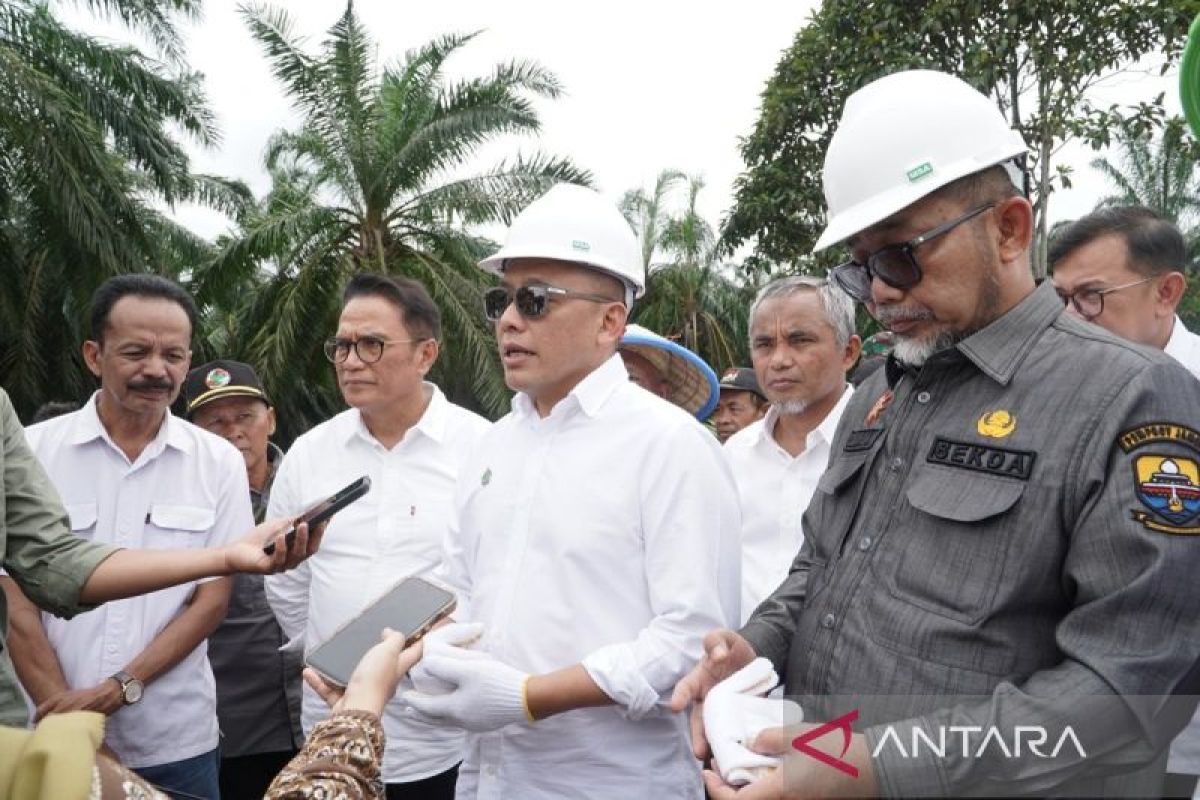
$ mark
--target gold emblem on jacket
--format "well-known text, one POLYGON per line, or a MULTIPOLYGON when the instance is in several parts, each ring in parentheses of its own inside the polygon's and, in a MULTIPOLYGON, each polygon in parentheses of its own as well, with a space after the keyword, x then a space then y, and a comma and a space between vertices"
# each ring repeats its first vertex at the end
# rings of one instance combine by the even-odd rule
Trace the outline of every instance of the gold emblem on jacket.
POLYGON ((977 430, 980 435, 992 438, 1003 438, 1008 436, 1016 429, 1016 418, 1006 410, 999 410, 984 413, 977 422, 977 430))

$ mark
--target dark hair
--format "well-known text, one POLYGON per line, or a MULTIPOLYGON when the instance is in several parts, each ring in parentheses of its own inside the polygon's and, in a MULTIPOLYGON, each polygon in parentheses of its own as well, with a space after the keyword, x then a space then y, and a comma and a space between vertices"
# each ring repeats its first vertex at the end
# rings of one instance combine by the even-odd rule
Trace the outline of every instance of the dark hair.
POLYGON ((35 424, 76 411, 81 407, 80 403, 76 401, 49 401, 42 404, 36 411, 31 420, 31 424, 35 424))
POLYGON ((1054 237, 1049 246, 1048 259, 1051 267, 1074 251, 1106 235, 1119 235, 1126 244, 1129 268, 1143 276, 1154 276, 1173 271, 1183 271, 1187 262, 1186 244, 1179 229, 1171 222, 1153 210, 1140 206, 1114 206, 1099 209, 1066 226, 1054 237))
POLYGON ((441 339, 441 317, 439 309, 421 283, 410 279, 374 273, 358 273, 352 277, 344 289, 342 303, 343 309, 348 302, 356 297, 375 296, 386 300, 394 305, 401 313, 401 320, 411 335, 424 338, 441 339))
POLYGON ((164 299, 176 303, 186 312, 192 333, 196 330, 198 315, 196 306, 190 295, 178 284, 160 276, 148 274, 128 274, 111 277, 96 290, 91 299, 90 318, 91 339, 102 344, 112 309, 121 298, 128 296, 135 296, 164 299))

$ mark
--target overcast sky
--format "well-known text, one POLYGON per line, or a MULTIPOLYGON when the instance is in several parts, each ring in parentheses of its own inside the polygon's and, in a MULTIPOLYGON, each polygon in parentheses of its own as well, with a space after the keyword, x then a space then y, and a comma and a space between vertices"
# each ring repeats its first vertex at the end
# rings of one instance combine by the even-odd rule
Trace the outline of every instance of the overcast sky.
MULTIPOLYGON (((743 0, 738 3, 699 3, 682 0, 610 0, 604 3, 566 3, 547 0, 444 0, 428 3, 358 0, 355 6, 386 62, 442 33, 486 30, 450 63, 452 76, 484 74, 496 62, 514 58, 533 59, 555 72, 567 90, 567 98, 540 103, 544 130, 539 140, 520 142, 520 148, 566 155, 593 172, 599 189, 615 202, 626 189, 649 185, 665 166, 703 175, 707 183, 699 207, 715 226, 731 205, 731 183, 742 168, 737 139, 750 133, 758 114, 759 96, 781 56, 816 4, 810 0, 743 0)), ((270 133, 298 121, 256 44, 251 40, 234 0, 206 0, 202 22, 185 27, 189 64, 205 76, 205 87, 224 137, 218 149, 192 148, 195 170, 241 178, 259 195, 269 188, 261 157, 270 133)), ((1076 189, 1053 196, 1051 219, 1072 218, 1086 212, 1107 188, 1086 164, 1095 154, 1078 146, 1065 149, 1063 158, 1076 166, 1076 189)), ((345 7, 340 0, 287 0, 285 6, 313 51, 345 7)), ((1107 82, 1103 98, 1128 103, 1166 91, 1170 111, 1180 111, 1174 72, 1165 79, 1126 74, 1107 82)), ((228 221, 212 211, 184 207, 175 212, 181 221, 208 237, 228 229, 228 221)), ((66 6, 59 10, 78 27, 109 36, 116 30, 66 6)), ((513 150, 508 141, 502 149, 485 151, 481 166, 513 150)))

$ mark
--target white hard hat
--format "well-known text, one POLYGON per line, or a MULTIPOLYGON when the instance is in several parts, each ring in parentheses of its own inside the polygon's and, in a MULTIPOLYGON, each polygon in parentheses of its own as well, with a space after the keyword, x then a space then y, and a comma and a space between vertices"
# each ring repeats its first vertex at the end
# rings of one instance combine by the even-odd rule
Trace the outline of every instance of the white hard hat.
POLYGON ((995 103, 959 78, 938 71, 916 70, 895 73, 868 84, 849 97, 826 154, 822 179, 830 221, 814 247, 814 252, 845 240, 897 212, 952 181, 1024 155, 1028 149, 1020 134, 1011 127, 995 103))
POLYGON ((522 211, 511 225, 503 247, 498 252, 478 263, 481 269, 498 275, 503 273, 506 261, 522 258, 543 258, 577 263, 614 276, 627 285, 626 303, 645 294, 645 271, 637 239, 630 225, 615 206, 590 189, 572 184, 558 184, 522 211))

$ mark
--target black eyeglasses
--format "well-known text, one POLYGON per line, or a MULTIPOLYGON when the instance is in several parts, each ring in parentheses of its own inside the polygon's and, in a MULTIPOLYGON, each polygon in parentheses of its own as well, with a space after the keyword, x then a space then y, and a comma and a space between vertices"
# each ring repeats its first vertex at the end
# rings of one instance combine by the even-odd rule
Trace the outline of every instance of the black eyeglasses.
POLYGON ((995 203, 989 203, 973 209, 959 217, 936 227, 906 242, 885 246, 868 256, 865 264, 852 260, 831 269, 828 276, 856 301, 866 303, 871 299, 871 286, 873 278, 877 277, 887 285, 902 290, 913 287, 921 281, 923 274, 914 252, 916 248, 948 232, 994 207, 995 203))
POLYGON ((425 340, 424 338, 403 340, 387 340, 372 336, 362 336, 355 340, 336 337, 331 338, 325 341, 323 346, 324 354, 329 361, 335 364, 345 362, 352 348, 361 362, 368 364, 377 362, 382 358, 385 347, 389 345, 417 343, 425 340))
POLYGON ((1056 292, 1065 305, 1069 302, 1084 319, 1091 320, 1102 314, 1104 309, 1104 298, 1108 294, 1143 284, 1153 280, 1153 275, 1139 280, 1118 286, 1101 289, 1093 288, 1083 289, 1069 294, 1056 288, 1056 292))
POLYGON ((551 297, 560 297, 573 298, 600 303, 621 303, 621 300, 601 295, 546 285, 522 286, 514 291, 506 287, 495 287, 487 289, 484 293, 485 314, 488 320, 494 323, 500 319, 510 304, 515 303, 518 312, 525 318, 539 318, 547 313, 551 297))

